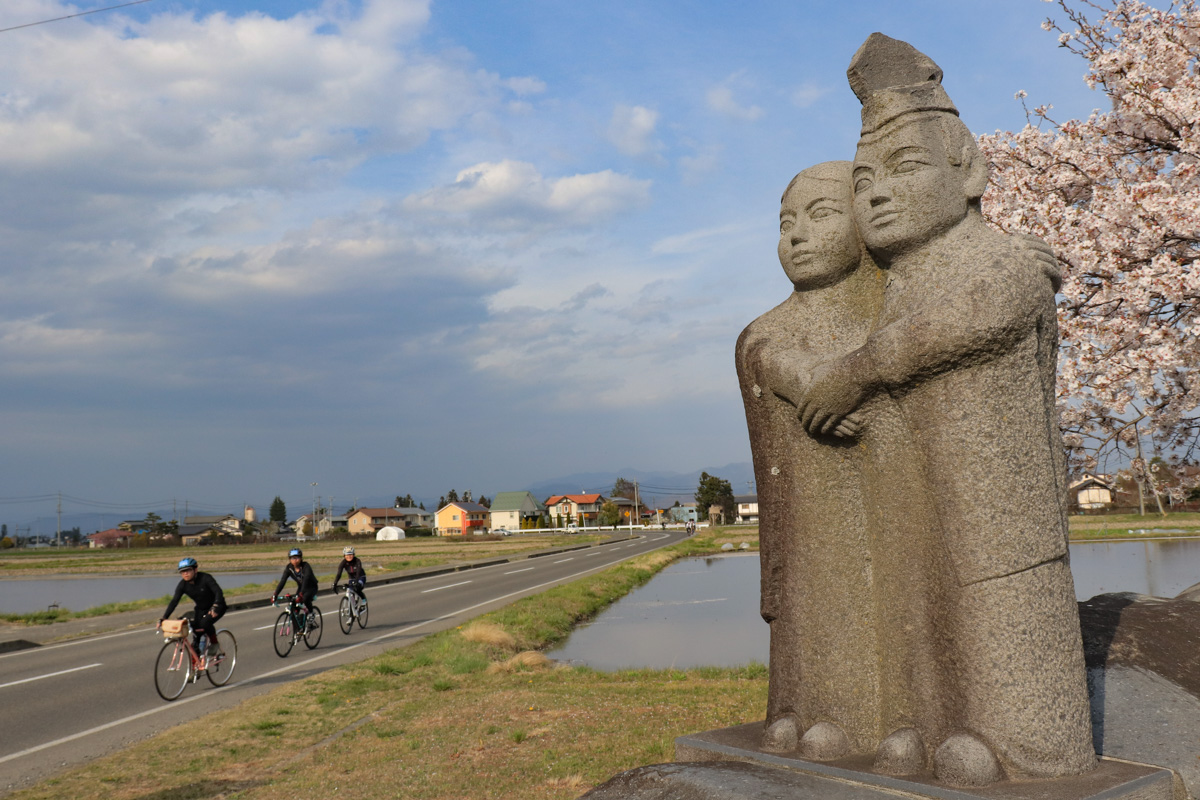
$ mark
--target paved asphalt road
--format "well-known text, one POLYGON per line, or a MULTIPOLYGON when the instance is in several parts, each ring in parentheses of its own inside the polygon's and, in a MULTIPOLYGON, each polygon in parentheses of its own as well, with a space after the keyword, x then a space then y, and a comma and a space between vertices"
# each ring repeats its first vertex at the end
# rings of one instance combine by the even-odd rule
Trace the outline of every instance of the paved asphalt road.
POLYGON ((159 698, 153 683, 154 662, 163 643, 151 626, 0 655, 0 796, 38 781, 65 767, 84 762, 210 712, 235 705, 249 697, 333 667, 377 655, 526 596, 684 538, 682 531, 646 532, 637 539, 368 588, 370 614, 367 628, 343 635, 336 621, 337 598, 323 594, 316 601, 324 616, 324 634, 317 648, 310 651, 300 644, 284 659, 274 653, 270 631, 281 609, 265 607, 230 612, 217 624, 237 636, 239 662, 228 686, 216 690, 205 678, 188 686, 178 700, 168 703, 159 698))

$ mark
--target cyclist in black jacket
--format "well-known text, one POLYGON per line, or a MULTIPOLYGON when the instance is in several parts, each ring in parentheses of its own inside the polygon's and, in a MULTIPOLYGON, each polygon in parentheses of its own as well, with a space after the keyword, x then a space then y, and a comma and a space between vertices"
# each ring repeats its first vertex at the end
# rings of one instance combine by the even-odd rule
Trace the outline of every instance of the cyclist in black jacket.
POLYGON ((339 564, 332 587, 336 591, 344 570, 347 575, 348 586, 353 589, 360 598, 365 601, 365 593, 366 573, 361 561, 356 555, 353 547, 344 547, 343 552, 344 559, 339 564))
POLYGON ((298 595, 305 605, 307 610, 311 615, 314 598, 318 590, 318 583, 312 568, 302 557, 302 551, 298 548, 294 548, 289 551, 289 564, 285 567, 281 578, 270 599, 273 604, 288 580, 294 580, 298 588, 298 595))
POLYGON ((226 610, 226 604, 222 590, 211 574, 198 571, 198 562, 193 557, 186 557, 178 562, 178 569, 181 579, 159 623, 169 618, 185 594, 195 602, 192 626, 198 635, 201 631, 206 634, 210 643, 208 655, 213 658, 221 653, 216 636, 215 622, 223 616, 226 610))

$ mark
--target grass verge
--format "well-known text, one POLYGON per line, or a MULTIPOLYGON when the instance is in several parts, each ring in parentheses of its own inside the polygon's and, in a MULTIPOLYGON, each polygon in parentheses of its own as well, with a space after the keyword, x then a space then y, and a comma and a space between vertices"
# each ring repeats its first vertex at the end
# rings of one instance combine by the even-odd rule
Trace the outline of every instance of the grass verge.
POLYGON ((565 800, 625 769, 672 759, 675 736, 738 723, 761 716, 767 691, 766 667, 601 673, 585 668, 565 668, 522 654, 544 649, 565 637, 571 628, 646 581, 677 557, 714 553, 727 538, 718 533, 689 540, 522 600, 481 617, 468 626, 428 637, 402 649, 284 686, 233 709, 204 717, 10 796, 22 800, 46 798, 197 800, 216 797, 261 800, 283 797, 326 797, 444 799, 514 797, 565 800))

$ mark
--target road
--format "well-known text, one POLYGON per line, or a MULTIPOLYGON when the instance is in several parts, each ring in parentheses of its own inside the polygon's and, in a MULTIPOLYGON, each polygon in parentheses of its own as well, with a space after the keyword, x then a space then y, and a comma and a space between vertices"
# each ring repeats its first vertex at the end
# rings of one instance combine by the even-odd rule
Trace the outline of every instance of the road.
POLYGON ((238 662, 231 683, 217 690, 204 679, 187 687, 179 699, 168 704, 157 695, 153 682, 154 662, 163 642, 151 626, 0 655, 0 796, 33 783, 66 767, 85 762, 212 711, 233 706, 254 695, 330 668, 371 657, 447 628, 523 597, 686 538, 682 531, 648 532, 634 539, 413 580, 368 587, 370 612, 368 628, 344 635, 336 623, 336 597, 321 595, 316 604, 324 613, 324 632, 318 647, 310 651, 300 644, 285 658, 278 658, 271 644, 271 628, 281 609, 266 607, 228 612, 218 624, 237 636, 238 662))

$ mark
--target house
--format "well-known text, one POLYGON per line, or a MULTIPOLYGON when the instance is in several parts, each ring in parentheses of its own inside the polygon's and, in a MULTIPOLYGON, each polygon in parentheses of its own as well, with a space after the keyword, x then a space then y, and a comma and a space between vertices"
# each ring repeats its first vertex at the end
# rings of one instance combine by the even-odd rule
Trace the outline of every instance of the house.
POLYGON ((214 515, 188 516, 184 518, 182 527, 193 525, 205 525, 210 526, 227 535, 242 536, 241 520, 230 514, 224 515, 214 515))
POLYGON ((310 536, 316 538, 323 536, 328 533, 332 526, 331 522, 329 518, 318 515, 315 528, 315 533, 312 524, 313 516, 310 512, 299 516, 293 523, 293 527, 298 536, 310 536), (305 525, 309 526, 308 533, 305 532, 305 525))
POLYGON ((758 523, 758 503, 756 494, 748 494, 735 496, 735 524, 758 523))
POLYGON ((448 504, 436 512, 436 520, 435 531, 438 536, 449 536, 486 533, 488 526, 488 509, 480 504, 469 502, 455 501, 448 504))
POLYGON ((1069 501, 1082 510, 1094 510, 1106 508, 1113 503, 1113 497, 1114 485, 1104 476, 1097 476, 1089 473, 1085 473, 1069 484, 1068 489, 1069 501))
POLYGON ((186 524, 178 525, 178 534, 182 545, 187 546, 199 545, 203 543, 211 544, 214 538, 223 535, 228 535, 228 531, 225 527, 212 524, 186 524))
POLYGON ((699 516, 695 502, 678 505, 668 509, 669 516, 671 521, 676 523, 699 522, 699 516))
POLYGON ((516 530, 535 525, 537 520, 544 515, 545 507, 528 491, 498 492, 491 503, 489 528, 493 530, 501 529, 516 530))
POLYGON ((392 526, 407 529, 413 527, 432 527, 434 523, 434 515, 420 508, 410 507, 365 508, 357 509, 346 517, 346 527, 351 534, 356 535, 376 534, 382 528, 392 526))
POLYGON ((623 497, 616 497, 606 498, 606 502, 610 502, 617 506, 619 516, 617 525, 631 525, 631 519, 635 520, 636 524, 642 524, 646 509, 642 506, 640 515, 635 510, 635 505, 633 500, 623 497))
POLYGON ((605 499, 601 494, 575 494, 571 495, 555 495, 544 501, 548 512, 552 519, 559 518, 564 525, 574 523, 583 526, 594 526, 598 524, 598 517, 600 509, 605 499))
POLYGON ((131 534, 129 530, 118 528, 114 528, 87 535, 88 547, 94 549, 99 548, 122 547, 128 545, 131 534))

